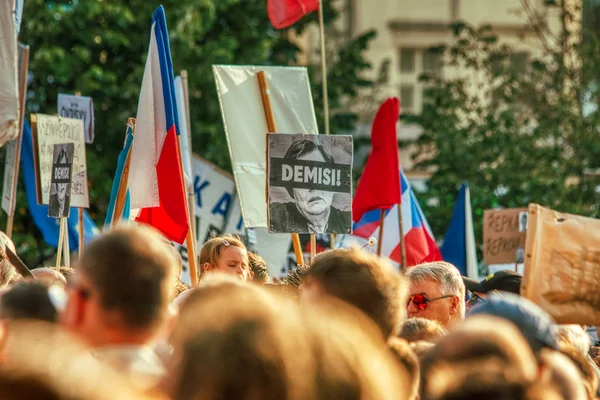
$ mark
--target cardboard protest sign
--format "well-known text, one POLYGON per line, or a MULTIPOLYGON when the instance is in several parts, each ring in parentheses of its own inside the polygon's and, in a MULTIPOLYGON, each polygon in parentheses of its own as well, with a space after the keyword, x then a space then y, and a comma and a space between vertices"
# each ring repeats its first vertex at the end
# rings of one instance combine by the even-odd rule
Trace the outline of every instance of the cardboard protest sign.
POLYGON ((484 240, 484 260, 485 264, 505 264, 509 263, 522 262, 523 256, 523 250, 525 246, 527 219, 527 209, 523 208, 516 209, 501 209, 485 210, 484 215, 484 228, 483 232, 484 240))
POLYGON ((69 216, 71 192, 71 186, 74 143, 67 143, 63 144, 54 144, 53 157, 52 172, 50 190, 50 198, 48 210, 48 216, 54 218, 65 218, 69 216))
POLYGON ((521 290, 522 295, 542 307, 560 324, 600 325, 600 220, 554 211, 532 203, 529 207, 529 217, 525 255, 525 267, 521 290))
POLYGON ((36 180, 37 198, 38 204, 49 204, 53 149, 54 144, 69 143, 74 143, 71 191, 71 207, 89 208, 89 203, 87 182, 86 159, 83 120, 38 114, 32 114, 32 127, 36 180))
POLYGON ((269 232, 274 233, 351 233, 352 162, 353 146, 352 137, 339 135, 268 134, 268 210, 269 232))
POLYGON ((94 139, 94 116, 93 101, 91 97, 71 95, 59 93, 57 102, 58 114, 64 117, 84 120, 85 142, 88 143, 93 143, 94 139))
POLYGON ((267 124, 257 77, 259 71, 265 72, 274 120, 278 132, 294 133, 301 132, 313 134, 318 133, 307 69, 303 67, 230 66, 216 65, 213 70, 219 96, 219 100, 232 163, 233 172, 240 201, 245 227, 267 227, 266 196, 266 134, 269 130, 267 124))

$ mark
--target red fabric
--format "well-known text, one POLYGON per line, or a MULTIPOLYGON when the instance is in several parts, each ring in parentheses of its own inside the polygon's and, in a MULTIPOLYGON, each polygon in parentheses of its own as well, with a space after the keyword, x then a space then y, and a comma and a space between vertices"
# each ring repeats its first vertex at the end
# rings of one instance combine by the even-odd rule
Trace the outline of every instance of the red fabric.
MULTIPOLYGON (((404 239, 407 259, 407 267, 411 267, 423 263, 443 260, 437 243, 432 239, 425 228, 421 227, 412 229, 405 235, 404 239)), ((390 256, 390 258, 397 263, 401 264, 401 254, 400 245, 399 243, 390 256)))
POLYGON ((160 231, 169 239, 180 244, 185 241, 189 228, 189 220, 183 182, 183 174, 181 168, 181 161, 179 156, 178 143, 178 138, 176 132, 176 127, 172 126, 167 133, 157 165, 157 175, 159 191, 160 207, 155 207, 142 209, 136 221, 148 224, 154 227, 160 231))
POLYGON ((273 26, 277 29, 281 29, 289 27, 299 21, 303 16, 319 9, 319 0, 267 0, 267 6, 268 16, 273 26))
POLYGON ((352 207, 353 218, 354 222, 360 221, 364 213, 376 209, 390 209, 393 205, 401 203, 401 190, 400 181, 396 124, 399 117, 400 103, 398 98, 388 98, 380 107, 373 122, 371 136, 372 149, 357 187, 352 207))

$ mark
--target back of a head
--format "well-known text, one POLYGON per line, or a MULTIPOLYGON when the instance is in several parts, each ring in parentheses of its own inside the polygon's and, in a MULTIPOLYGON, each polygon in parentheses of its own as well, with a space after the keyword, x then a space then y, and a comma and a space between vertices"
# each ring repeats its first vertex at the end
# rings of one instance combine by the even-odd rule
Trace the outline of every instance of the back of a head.
POLYGON ((547 313, 538 306, 525 298, 509 293, 504 293, 501 295, 492 295, 487 298, 485 302, 469 310, 468 316, 483 315, 495 316, 512 322, 520 331, 534 351, 539 351, 543 348, 558 349, 558 342, 556 334, 552 327, 553 325, 553 319, 547 313))
POLYGON ((164 316, 177 279, 177 261, 173 253, 165 244, 161 236, 151 229, 140 225, 116 228, 97 238, 85 249, 77 269, 99 293, 100 305, 105 311, 119 312, 123 326, 134 329, 144 329, 151 328, 159 324, 164 316))
POLYGON ((315 383, 315 393, 312 398, 318 400, 327 400, 331 399, 348 400, 376 399, 380 400, 411 399, 414 394, 414 384, 406 367, 396 359, 383 339, 376 324, 362 312, 344 302, 330 297, 319 304, 309 304, 302 308, 304 318, 305 334, 310 335, 316 364, 312 372, 315 383))
POLYGON ((448 331, 438 322, 433 320, 422 318, 409 318, 403 322, 400 328, 399 337, 409 342, 424 341, 435 342, 447 334, 448 331))
POLYGON ((412 384, 412 388, 413 397, 417 395, 419 386, 420 376, 420 367, 419 360, 408 342, 399 338, 392 337, 388 340, 387 344, 391 352, 394 357, 406 371, 409 379, 412 384))
POLYGON ((0 318, 7 320, 17 320, 26 319, 39 320, 49 322, 57 322, 57 311, 49 298, 48 288, 44 285, 35 281, 24 281, 17 283, 4 293, 0 299, 0 318))
POLYGON ((275 298, 261 287, 244 285, 234 278, 225 276, 213 284, 207 284, 215 275, 206 277, 205 286, 192 291, 181 304, 179 320, 173 333, 171 341, 174 347, 173 372, 170 383, 173 398, 177 400, 198 399, 298 399, 311 398, 309 373, 314 367, 307 338, 301 334, 303 328, 295 306, 282 298, 275 298))
POLYGON ((31 270, 31 272, 36 281, 43 284, 47 286, 58 285, 65 287, 67 283, 65 276, 60 272, 54 268, 48 267, 42 267, 31 270))
POLYGON ((586 356, 590 349, 591 345, 591 341, 589 336, 586 331, 582 326, 578 325, 555 325, 553 328, 557 335, 560 344, 567 344, 577 349, 582 355, 586 356))
POLYGON ((399 326, 405 315, 406 286, 402 277, 392 269, 390 264, 368 253, 358 250, 347 250, 339 249, 323 253, 313 264, 307 273, 307 281, 314 281, 329 295, 340 299, 359 309, 372 319, 379 327, 385 338, 396 333, 399 326))
POLYGON ((539 361, 542 367, 542 375, 541 380, 543 384, 556 386, 561 395, 562 399, 567 400, 582 400, 588 398, 585 385, 583 383, 583 378, 577 367, 569 357, 557 351, 547 349, 543 349, 538 356, 539 361))
POLYGON ((480 316, 469 319, 445 336, 424 359, 422 365, 422 383, 423 399, 456 398, 454 397, 443 397, 450 393, 457 393, 485 398, 502 387, 506 389, 503 393, 521 398, 518 394, 525 391, 526 387, 532 383, 536 377, 537 367, 535 358, 527 343, 515 326, 498 318, 480 316))
POLYGON ((248 252, 249 263, 250 267, 254 273, 253 282, 261 284, 267 283, 270 279, 268 267, 264 259, 259 255, 252 252, 248 252))

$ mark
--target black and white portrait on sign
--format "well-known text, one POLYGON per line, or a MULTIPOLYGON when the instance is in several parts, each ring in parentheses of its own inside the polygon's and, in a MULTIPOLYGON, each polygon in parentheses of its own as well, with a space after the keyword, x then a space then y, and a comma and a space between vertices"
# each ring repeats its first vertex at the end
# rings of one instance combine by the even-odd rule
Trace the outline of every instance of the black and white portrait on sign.
POLYGON ((352 164, 353 144, 351 136, 335 135, 268 134, 268 217, 269 233, 351 233, 352 164))
POLYGON ((48 212, 48 217, 59 218, 68 217, 70 208, 72 169, 74 146, 73 142, 63 144, 55 144, 53 151, 53 160, 51 180, 50 193, 48 212))
POLYGON ((519 232, 525 232, 527 231, 528 219, 528 212, 526 211, 524 211, 519 213, 519 232))

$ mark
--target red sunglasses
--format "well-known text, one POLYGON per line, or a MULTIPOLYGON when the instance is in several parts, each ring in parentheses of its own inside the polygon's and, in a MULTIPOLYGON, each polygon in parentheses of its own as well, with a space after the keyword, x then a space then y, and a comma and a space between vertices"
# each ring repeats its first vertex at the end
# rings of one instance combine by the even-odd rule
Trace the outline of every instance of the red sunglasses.
POLYGON ((417 307, 419 311, 423 311, 427 309, 427 304, 432 301, 454 297, 453 295, 448 295, 435 298, 427 298, 425 295, 421 294, 415 294, 410 296, 408 301, 407 303, 407 307, 409 306, 411 302, 417 307))

